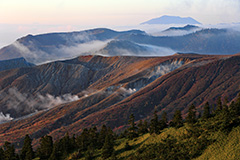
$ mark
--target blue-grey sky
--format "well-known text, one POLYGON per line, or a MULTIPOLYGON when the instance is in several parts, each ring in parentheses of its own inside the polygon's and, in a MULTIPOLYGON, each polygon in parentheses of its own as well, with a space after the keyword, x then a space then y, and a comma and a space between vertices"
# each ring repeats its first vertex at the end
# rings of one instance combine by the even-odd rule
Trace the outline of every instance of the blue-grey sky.
POLYGON ((204 24, 210 24, 225 23, 240 22, 240 0, 0 0, 0 47, 10 42, 15 40, 13 37, 21 36, 28 33, 38 33, 52 31, 66 31, 80 29, 75 26, 89 26, 94 27, 109 26, 113 25, 118 26, 136 25, 147 20, 165 15, 171 15, 185 17, 191 17, 199 21, 204 24))

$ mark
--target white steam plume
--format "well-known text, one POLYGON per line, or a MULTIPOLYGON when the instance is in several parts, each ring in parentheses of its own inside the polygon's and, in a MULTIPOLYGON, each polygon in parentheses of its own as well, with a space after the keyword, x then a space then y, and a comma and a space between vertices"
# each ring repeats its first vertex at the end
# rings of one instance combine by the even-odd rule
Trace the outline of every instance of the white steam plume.
POLYGON ((162 64, 158 66, 154 67, 154 71, 150 74, 148 78, 151 78, 156 77, 156 78, 166 74, 182 66, 185 63, 182 61, 176 61, 172 62, 168 64, 162 64))
POLYGON ((131 95, 132 94, 136 92, 138 90, 134 88, 133 89, 131 88, 125 89, 127 88, 121 87, 119 88, 121 92, 123 92, 125 96, 131 95))
POLYGON ((49 94, 43 95, 39 94, 35 96, 28 96, 30 95, 20 93, 16 88, 10 88, 8 91, 9 96, 10 98, 7 103, 7 107, 10 109, 14 109, 17 111, 22 111, 27 113, 31 113, 39 111, 37 110, 49 109, 57 105, 74 101, 79 100, 79 98, 77 95, 65 94, 61 96, 54 96, 49 94))

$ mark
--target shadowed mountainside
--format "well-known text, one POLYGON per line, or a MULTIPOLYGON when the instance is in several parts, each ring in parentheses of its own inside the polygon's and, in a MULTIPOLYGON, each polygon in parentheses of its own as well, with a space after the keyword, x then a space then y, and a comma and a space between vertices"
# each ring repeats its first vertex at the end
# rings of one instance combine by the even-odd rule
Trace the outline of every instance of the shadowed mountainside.
POLYGON ((34 66, 34 65, 28 62, 23 58, 15 58, 17 59, 6 60, 0 61, 0 71, 11 69, 19 68, 24 67, 29 67, 34 66))

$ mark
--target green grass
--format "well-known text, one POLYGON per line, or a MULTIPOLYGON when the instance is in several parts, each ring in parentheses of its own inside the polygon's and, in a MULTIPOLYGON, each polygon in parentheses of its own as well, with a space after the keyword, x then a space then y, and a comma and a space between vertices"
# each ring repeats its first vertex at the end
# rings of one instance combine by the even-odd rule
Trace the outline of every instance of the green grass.
POLYGON ((216 138, 216 142, 209 146, 207 148, 204 152, 200 157, 196 158, 196 160, 235 160, 240 159, 240 127, 236 127, 238 128, 235 128, 230 132, 228 136, 227 136, 223 134, 218 134, 218 137, 214 137, 216 138))
MULTIPOLYGON (((200 157, 196 158, 196 160, 235 160, 239 159, 240 155, 240 127, 236 127, 238 128, 235 128, 227 135, 219 131, 220 132, 214 132, 210 135, 209 139, 213 139, 216 141, 215 142, 206 148, 206 149, 200 157)), ((188 127, 189 126, 185 126, 178 129, 172 128, 170 128, 163 130, 161 134, 157 135, 150 135, 149 133, 141 136, 133 140, 122 139, 118 140, 119 144, 115 147, 116 152, 118 153, 117 156, 118 158, 123 159, 127 158, 129 155, 134 154, 137 150, 141 148, 145 145, 157 143, 162 142, 160 141, 164 139, 169 135, 170 135, 178 139, 182 139, 180 138, 189 132, 187 131, 188 127), (134 147, 132 149, 128 151, 124 151, 124 145, 125 145, 128 140, 129 145, 134 147)))

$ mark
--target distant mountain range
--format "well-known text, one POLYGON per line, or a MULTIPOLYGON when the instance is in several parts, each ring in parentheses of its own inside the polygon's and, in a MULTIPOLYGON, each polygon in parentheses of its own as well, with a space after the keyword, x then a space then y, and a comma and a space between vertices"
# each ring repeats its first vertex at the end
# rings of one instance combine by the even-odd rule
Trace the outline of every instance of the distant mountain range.
POLYGON ((82 55, 95 55, 97 54, 105 56, 127 55, 142 56, 160 56, 173 54, 177 52, 189 53, 191 52, 203 54, 234 54, 240 52, 240 47, 238 43, 240 40, 240 32, 226 29, 206 29, 191 25, 188 25, 184 27, 172 27, 160 33, 162 36, 154 36, 146 34, 144 31, 134 30, 119 32, 103 28, 82 31, 80 32, 58 33, 53 33, 38 35, 29 35, 19 39, 12 44, 1 49, 0 50, 0 60, 4 60, 20 58, 24 58, 27 62, 35 64, 40 64, 58 60, 70 59, 82 55))
POLYGON ((155 18, 142 23, 140 24, 201 24, 201 23, 190 17, 186 17, 172 16, 165 15, 158 18, 155 18))

